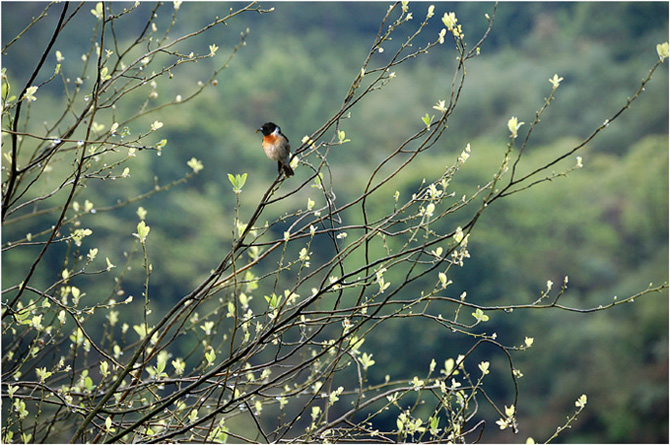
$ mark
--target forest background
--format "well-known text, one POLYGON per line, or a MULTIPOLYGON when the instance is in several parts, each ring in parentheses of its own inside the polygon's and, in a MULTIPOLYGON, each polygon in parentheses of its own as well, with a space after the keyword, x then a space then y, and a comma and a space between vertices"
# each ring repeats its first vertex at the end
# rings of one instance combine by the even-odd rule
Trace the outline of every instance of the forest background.
MULTIPOLYGON (((94 245, 116 264, 123 264, 137 220, 136 209, 142 205, 151 221, 151 301, 168 308, 199 283, 221 256, 222 246, 230 245, 235 198, 226 174, 249 173, 241 204, 241 219, 250 212, 276 173, 276 165, 264 157, 256 130, 264 121, 276 121, 295 146, 331 115, 341 102, 376 33, 387 3, 263 3, 276 9, 271 15, 245 17, 197 36, 196 46, 215 44, 228 54, 247 27, 250 31, 247 42, 206 93, 183 105, 177 113, 161 112, 145 117, 147 127, 157 119, 165 123, 156 140, 169 140, 160 157, 146 153, 134 159, 130 175, 110 188, 102 181, 82 192, 77 201, 105 207, 182 177, 192 156, 202 161, 204 169, 184 184, 129 206, 91 216, 87 224, 95 234, 105 234, 94 245)), ((664 64, 633 108, 583 150, 583 169, 509 199, 487 212, 470 241, 471 258, 452 277, 455 296, 467 289, 468 298, 491 305, 512 295, 516 301, 534 301, 549 280, 560 284, 569 275, 569 291, 564 298, 576 307, 591 307, 668 280, 668 70, 664 64)), ((555 72, 564 78, 558 97, 544 116, 528 155, 540 160, 584 138, 633 93, 656 56, 654 46, 668 38, 668 2, 544 3, 498 4, 493 30, 468 71, 459 109, 450 121, 447 137, 404 175, 400 193, 411 194, 423 178, 436 175, 470 142, 473 156, 454 187, 460 191, 476 185, 498 160, 508 138, 507 121, 511 115, 529 123, 555 72)), ((535 344, 516 359, 525 376, 519 381, 520 437, 490 429, 487 441, 517 441, 528 436, 543 437, 562 423, 579 393, 588 394, 589 405, 572 428, 558 437, 564 442, 668 442, 668 292, 606 311, 588 315, 558 311, 495 314, 486 329, 535 338, 535 344)), ((453 57, 453 53, 435 50, 418 63, 401 66, 389 86, 394 99, 370 97, 344 125, 350 146, 330 156, 332 174, 344 203, 364 185, 358 181, 385 156, 384 148, 415 126, 452 79, 434 67, 453 57)), ((410 318, 386 326, 366 343, 379 364, 368 371, 371 380, 427 369, 430 356, 453 356, 468 346, 468 338, 447 338, 410 318)), ((31 48, 44 46, 54 28, 57 13, 51 15, 15 44, 21 47, 1 59, 13 86, 24 83, 38 56, 31 48)), ((156 104, 194 91, 220 63, 206 59, 183 68, 189 72, 137 94, 136 107, 154 90, 156 104)), ((492 11, 493 3, 434 3, 440 12, 454 11, 469 35, 480 36, 487 26, 483 15, 492 11)), ((45 4, 2 2, 2 45, 19 33, 45 4)), ((183 2, 174 34, 181 35, 230 9, 228 4, 183 2)), ((64 72, 78 63, 91 42, 70 31, 58 38, 64 72)), ((2 256, 3 289, 20 277, 33 257, 10 251, 2 256)), ((36 286, 49 282, 62 268, 62 251, 49 252, 34 279, 36 286)), ((3 227, 3 242, 43 230, 48 218, 3 227)), ((45 86, 32 112, 34 120, 46 119, 57 100, 45 86)), ((128 270, 123 291, 128 295, 141 295, 144 276, 139 266, 128 270)), ((107 295, 113 283, 105 275, 88 283, 87 295, 107 295)), ((96 18, 81 13, 81 29, 93 28, 96 18)), ((410 10, 422 17, 429 3, 410 3, 410 10)), ((504 394, 512 389, 504 385, 488 390, 504 394)), ((127 311, 128 324, 142 314, 127 311)), ((304 206, 305 197, 293 197, 304 206)))

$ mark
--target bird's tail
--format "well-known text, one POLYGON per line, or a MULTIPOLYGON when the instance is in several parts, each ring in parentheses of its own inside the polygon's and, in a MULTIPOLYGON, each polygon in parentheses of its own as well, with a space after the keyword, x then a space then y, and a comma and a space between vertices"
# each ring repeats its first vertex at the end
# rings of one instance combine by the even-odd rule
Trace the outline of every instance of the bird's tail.
POLYGON ((282 166, 282 168, 285 173, 287 177, 293 176, 294 174, 294 172, 288 163, 283 163, 282 166))

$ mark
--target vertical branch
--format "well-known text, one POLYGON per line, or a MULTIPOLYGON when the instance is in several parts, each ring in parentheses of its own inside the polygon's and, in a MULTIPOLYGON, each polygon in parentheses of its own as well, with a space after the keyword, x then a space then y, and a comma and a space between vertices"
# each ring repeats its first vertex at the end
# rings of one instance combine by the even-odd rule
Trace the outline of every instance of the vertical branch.
POLYGON ((17 134, 19 127, 20 114, 23 102, 23 98, 27 90, 33 83, 51 50, 59 34, 69 6, 69 2, 65 2, 55 29, 53 34, 39 61, 18 97, 19 100, 14 115, 11 139, 12 143, 11 148, 12 154, 10 164, 10 169, 8 181, 2 206, 2 221, 4 222, 11 200, 16 189, 14 189, 17 179, 17 174, 18 156, 17 152, 18 138, 17 134))

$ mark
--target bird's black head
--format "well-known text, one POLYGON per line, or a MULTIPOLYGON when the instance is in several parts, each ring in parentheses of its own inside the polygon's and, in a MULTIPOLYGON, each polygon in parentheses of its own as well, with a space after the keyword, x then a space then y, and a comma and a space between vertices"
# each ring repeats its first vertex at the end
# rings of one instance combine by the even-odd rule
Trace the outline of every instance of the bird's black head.
POLYGON ((277 129, 279 128, 275 123, 271 122, 268 122, 264 124, 255 132, 261 131, 264 136, 270 135, 272 133, 277 129))

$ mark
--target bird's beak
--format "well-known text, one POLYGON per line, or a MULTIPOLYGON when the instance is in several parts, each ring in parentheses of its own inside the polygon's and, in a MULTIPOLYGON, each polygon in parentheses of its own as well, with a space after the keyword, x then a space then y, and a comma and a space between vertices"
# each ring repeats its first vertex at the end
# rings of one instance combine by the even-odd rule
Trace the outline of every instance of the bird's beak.
POLYGON ((262 130, 260 128, 256 130, 255 133, 257 133, 262 130))

